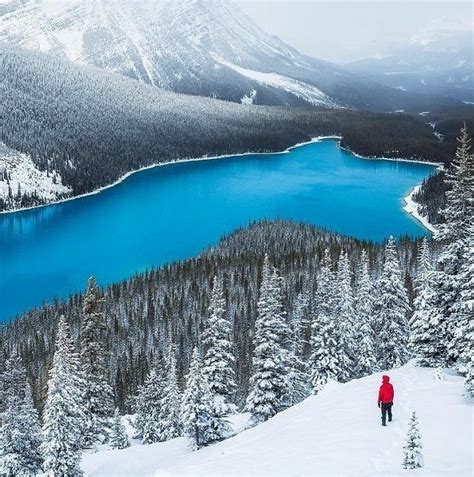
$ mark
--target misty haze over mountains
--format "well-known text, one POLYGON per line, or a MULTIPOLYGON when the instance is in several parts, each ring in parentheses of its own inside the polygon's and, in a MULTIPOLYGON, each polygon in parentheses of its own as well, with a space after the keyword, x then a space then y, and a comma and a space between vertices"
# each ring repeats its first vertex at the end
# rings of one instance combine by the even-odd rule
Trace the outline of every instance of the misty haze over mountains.
POLYGON ((234 4, 222 0, 202 1, 196 0, 174 1, 74 0, 66 2, 51 0, 32 1, 8 0, 0 6, 0 41, 29 49, 35 49, 63 56, 73 61, 111 70, 171 91, 213 97, 237 102, 272 105, 305 105, 329 107, 351 107, 383 111, 404 110, 425 111, 432 103, 433 97, 407 94, 411 91, 444 94, 443 90, 413 88, 395 84, 378 72, 379 67, 369 62, 353 64, 349 69, 303 55, 274 36, 270 36, 260 28, 234 4))

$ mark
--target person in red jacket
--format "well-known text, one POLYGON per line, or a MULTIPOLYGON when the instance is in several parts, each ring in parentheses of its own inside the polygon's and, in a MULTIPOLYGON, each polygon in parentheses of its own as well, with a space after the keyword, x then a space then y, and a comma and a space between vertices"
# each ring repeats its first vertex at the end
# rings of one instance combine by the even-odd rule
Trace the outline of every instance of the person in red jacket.
POLYGON ((391 422, 392 420, 392 408, 394 396, 394 390, 393 385, 389 382, 390 380, 389 376, 383 374, 382 379, 382 384, 380 387, 378 395, 378 407, 381 408, 382 418, 382 426, 386 426, 386 417, 388 413, 388 421, 391 422))

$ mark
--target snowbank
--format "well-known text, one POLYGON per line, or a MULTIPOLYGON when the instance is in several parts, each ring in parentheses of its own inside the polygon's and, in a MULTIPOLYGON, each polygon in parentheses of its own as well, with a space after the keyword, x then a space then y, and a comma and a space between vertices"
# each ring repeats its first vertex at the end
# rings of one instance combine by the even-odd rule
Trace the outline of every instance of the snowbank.
POLYGON ((395 387, 394 421, 385 428, 381 426, 376 400, 381 373, 344 384, 331 383, 317 396, 313 396, 261 425, 244 431, 237 435, 213 446, 194 452, 190 451, 183 438, 147 446, 139 445, 121 451, 105 451, 83 457, 83 468, 87 476, 129 476, 234 475, 294 475, 393 476, 414 475, 414 471, 406 471, 401 468, 403 446, 411 412, 415 410, 419 418, 424 448, 425 468, 415 471, 418 476, 445 476, 460 477, 472 475, 473 467, 472 404, 462 397, 463 386, 462 378, 449 374, 441 381, 434 380, 432 369, 408 366, 388 372, 395 387))
POLYGON ((417 202, 414 200, 414 196, 420 189, 422 185, 418 185, 412 190, 408 196, 404 197, 405 205, 403 209, 410 214, 422 224, 422 225, 433 233, 437 233, 437 228, 429 222, 428 218, 422 215, 419 211, 417 202))

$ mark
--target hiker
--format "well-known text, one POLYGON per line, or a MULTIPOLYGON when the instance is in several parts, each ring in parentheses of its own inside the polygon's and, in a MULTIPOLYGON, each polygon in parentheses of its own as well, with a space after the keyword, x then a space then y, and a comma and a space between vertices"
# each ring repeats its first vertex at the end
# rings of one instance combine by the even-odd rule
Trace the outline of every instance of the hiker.
POLYGON ((378 397, 378 407, 381 408, 382 418, 382 426, 386 426, 386 417, 388 413, 388 421, 391 422, 392 420, 392 409, 394 394, 394 390, 393 385, 389 382, 390 380, 389 376, 383 374, 382 379, 382 384, 380 387, 378 397))

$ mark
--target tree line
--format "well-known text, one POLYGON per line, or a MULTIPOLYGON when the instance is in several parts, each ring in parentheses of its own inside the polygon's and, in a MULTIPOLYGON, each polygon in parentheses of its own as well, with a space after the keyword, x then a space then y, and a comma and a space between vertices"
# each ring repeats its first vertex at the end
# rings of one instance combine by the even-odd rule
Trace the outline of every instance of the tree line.
MULTIPOLYGON (((249 411, 255 426, 313 393, 318 393, 331 380, 342 382, 405 364, 412 356, 418 358, 419 364, 436 368, 450 366, 465 376, 466 395, 473 396, 474 286, 472 279, 474 252, 474 162, 467 128, 463 128, 453 165, 448 174, 451 187, 444 212, 445 223, 433 241, 390 240, 383 246, 374 246, 302 226, 294 226, 295 234, 284 223, 258 224, 256 230, 271 231, 276 239, 270 247, 264 234, 265 254, 252 245, 263 236, 242 231, 225 238, 222 247, 208 252, 207 257, 221 256, 228 267, 218 268, 214 260, 202 261, 198 267, 209 279, 206 289, 196 287, 196 282, 181 283, 177 273, 170 293, 188 298, 188 318, 178 334, 177 329, 185 311, 176 307, 166 327, 154 313, 159 301, 167 302, 171 296, 157 290, 146 298, 141 311, 148 322, 136 343, 133 334, 120 341, 106 300, 115 301, 127 317, 132 321, 139 316, 127 312, 140 303, 132 293, 122 302, 119 295, 141 283, 135 279, 124 282, 124 288, 110 288, 106 296, 90 278, 85 295, 44 309, 55 333, 45 332, 41 313, 35 312, 7 326, 2 332, 4 362, 0 362, 2 394, 9 397, 1 408, 0 459, 6 475, 21 475, 44 469, 48 475, 80 475, 79 461, 82 450, 107 441, 118 448, 128 445, 117 406, 133 411, 136 434, 144 443, 159 442, 184 434, 195 449, 226 438, 231 432, 226 418, 238 408, 249 411), (232 263, 246 271, 239 277, 247 283, 245 315, 235 306, 241 287, 227 265, 232 263), (133 385, 125 390, 120 368, 127 365, 133 385), (126 350, 138 345, 138 354, 130 354, 131 360, 122 362, 119 350, 126 350), (42 361, 43 380, 34 375, 34 366, 42 361), (33 400, 32 388, 40 402, 41 422, 33 400), (36 341, 26 325, 31 319, 36 331, 36 341), (75 306, 81 311, 78 320, 72 312, 75 306), (201 313, 196 305, 205 305, 201 313)), ((193 260, 180 265, 189 272, 193 269, 193 260)), ((153 285, 166 288, 171 283, 160 280, 153 285)))
MULTIPOLYGON (((37 168, 52 175, 59 174, 64 184, 72 188, 72 195, 83 194, 112 183, 128 172, 156 163, 191 157, 248 152, 264 152, 281 150, 317 135, 343 135, 342 146, 366 156, 407 158, 446 162, 453 152, 450 143, 439 143, 421 117, 399 114, 388 114, 339 109, 333 110, 297 107, 276 107, 241 105, 207 98, 181 95, 159 89, 120 75, 73 64, 64 59, 41 53, 3 46, 0 50, 0 67, 3 73, 0 91, 4 108, 0 138, 8 147, 29 155, 37 168)), ((30 196, 0 204, 1 208, 22 206, 38 203, 33 191, 30 196)))

